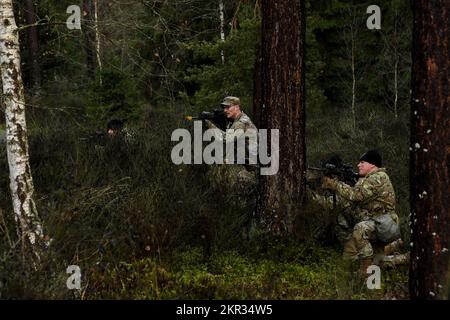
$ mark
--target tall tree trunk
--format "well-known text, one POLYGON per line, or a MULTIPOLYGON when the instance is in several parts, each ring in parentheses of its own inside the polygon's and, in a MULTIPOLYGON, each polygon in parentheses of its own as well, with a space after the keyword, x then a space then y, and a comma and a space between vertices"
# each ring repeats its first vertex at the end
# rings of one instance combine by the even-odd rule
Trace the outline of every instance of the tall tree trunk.
MULTIPOLYGON (((13 11, 12 0, 0 0, 0 57, 3 92, 3 102, 5 107, 7 152, 10 176, 10 186, 12 197, 14 214, 19 228, 19 234, 23 239, 27 238, 33 252, 39 256, 39 243, 43 236, 42 227, 33 198, 34 188, 29 161, 27 131, 25 117, 25 103, 23 83, 21 77, 19 39, 13 11)), ((22 245, 27 245, 25 240, 22 245)))
POLYGON ((94 24, 95 32, 96 50, 96 54, 98 70, 100 71, 99 80, 100 85, 102 85, 102 81, 101 74, 102 68, 101 53, 100 36, 98 18, 98 4, 97 0, 93 0, 94 4, 94 24))
POLYGON ((98 27, 98 23, 97 4, 96 0, 83 0, 83 7, 84 25, 83 29, 86 54, 86 60, 88 75, 94 80, 96 77, 98 69, 101 70, 100 49, 100 43, 98 27))
MULTIPOLYGON (((27 44, 28 54, 29 74, 30 84, 31 88, 36 89, 40 88, 41 82, 41 72, 39 62, 39 55, 38 34, 36 26, 32 26, 27 28, 28 46, 27 44)), ((25 20, 27 25, 32 25, 36 23, 36 13, 35 9, 34 0, 26 0, 25 20)))
POLYGON ((443 299, 448 298, 450 270, 450 206, 449 195, 450 131, 449 62, 450 2, 446 0, 436 1, 414 0, 413 77, 412 81, 410 174, 411 178, 410 196, 411 202, 412 244, 410 272, 410 294, 412 299, 443 299))
MULTIPOLYGON (((222 42, 226 41, 225 40, 225 35, 224 26, 225 22, 224 17, 224 5, 223 0, 219 0, 219 6, 220 24, 220 37, 222 42)), ((222 64, 226 63, 225 62, 224 52, 222 48, 221 52, 221 56, 222 64)))
POLYGON ((352 24, 351 29, 351 60, 352 82, 352 100, 351 105, 352 119, 352 123, 353 131, 357 130, 356 129, 356 105, 355 107, 356 99, 356 84, 355 63, 355 38, 354 27, 352 24))
POLYGON ((260 195, 257 211, 262 220, 263 226, 275 234, 280 234, 292 231, 294 217, 297 210, 301 210, 301 206, 305 198, 305 172, 306 168, 305 131, 305 63, 304 58, 305 36, 305 12, 303 0, 290 1, 286 0, 266 1, 261 1, 262 17, 262 49, 260 83, 261 93, 261 124, 263 128, 280 129, 280 141, 279 145, 280 155, 279 171, 276 175, 268 176, 261 176, 260 195))
POLYGON ((398 22, 397 22, 399 17, 398 14, 398 10, 396 6, 395 10, 394 31, 394 56, 395 61, 394 66, 394 105, 393 110, 394 108, 394 114, 395 118, 398 118, 398 75, 399 55, 398 51, 399 49, 398 33, 397 26, 398 22))
POLYGON ((398 118, 398 65, 399 63, 397 55, 396 55, 394 67, 394 105, 393 110, 394 108, 394 114, 395 118, 398 118))

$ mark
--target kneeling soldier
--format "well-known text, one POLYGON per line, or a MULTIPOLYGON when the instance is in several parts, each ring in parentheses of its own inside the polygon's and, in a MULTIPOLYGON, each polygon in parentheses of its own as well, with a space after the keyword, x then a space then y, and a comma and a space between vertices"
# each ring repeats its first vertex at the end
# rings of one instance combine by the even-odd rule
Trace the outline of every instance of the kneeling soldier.
POLYGON ((394 189, 385 168, 382 168, 382 162, 381 155, 375 150, 370 150, 361 156, 358 166, 360 178, 353 188, 340 181, 335 180, 328 177, 323 177, 323 188, 334 191, 337 197, 342 201, 348 203, 354 226, 352 231, 344 245, 344 257, 355 261, 359 260, 364 273, 368 266, 372 264, 374 252, 372 243, 376 241, 386 244, 400 237, 399 220, 395 210, 395 194, 394 189))

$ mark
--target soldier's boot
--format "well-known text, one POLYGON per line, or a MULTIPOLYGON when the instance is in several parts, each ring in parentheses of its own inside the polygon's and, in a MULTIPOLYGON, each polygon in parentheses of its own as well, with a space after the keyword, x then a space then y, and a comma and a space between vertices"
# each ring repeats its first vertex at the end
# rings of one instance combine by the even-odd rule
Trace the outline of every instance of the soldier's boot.
POLYGON ((398 239, 384 246, 384 255, 387 256, 388 256, 394 253, 395 252, 399 252, 399 250, 403 247, 404 243, 405 242, 401 239, 398 239))
POLYGON ((410 259, 410 253, 408 252, 409 253, 391 255, 385 256, 384 257, 382 261, 382 265, 384 266, 393 268, 399 265, 405 265, 409 263, 410 259))

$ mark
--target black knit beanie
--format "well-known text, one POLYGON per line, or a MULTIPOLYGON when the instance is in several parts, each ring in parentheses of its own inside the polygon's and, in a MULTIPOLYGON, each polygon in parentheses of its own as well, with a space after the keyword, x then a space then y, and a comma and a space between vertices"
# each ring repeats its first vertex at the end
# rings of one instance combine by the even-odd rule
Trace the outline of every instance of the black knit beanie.
POLYGON ((381 166, 382 168, 382 160, 381 156, 377 150, 369 150, 361 156, 360 161, 364 161, 372 164, 380 168, 381 166))

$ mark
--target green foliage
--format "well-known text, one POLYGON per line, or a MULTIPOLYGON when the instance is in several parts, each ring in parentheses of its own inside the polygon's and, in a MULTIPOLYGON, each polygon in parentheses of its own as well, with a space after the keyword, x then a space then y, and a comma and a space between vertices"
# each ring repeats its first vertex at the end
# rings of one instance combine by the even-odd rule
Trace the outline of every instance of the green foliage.
MULTIPOLYGON (((261 239, 250 241, 243 239, 243 226, 248 219, 248 212, 238 205, 239 200, 211 182, 207 165, 174 165, 170 160, 172 130, 190 125, 182 120, 185 112, 212 109, 226 94, 240 96, 245 112, 252 109, 254 63, 260 39, 260 19, 254 2, 231 1, 226 2, 226 40, 220 41, 217 1, 194 0, 190 1, 145 1, 128 4, 99 2, 103 68, 94 81, 87 76, 82 32, 69 30, 62 24, 50 24, 39 28, 44 83, 39 93, 27 98, 31 164, 36 191, 36 202, 47 233, 54 239, 38 273, 32 272, 21 258, 20 248, 14 245, 17 239, 9 192, 0 192, 0 293, 7 298, 25 298, 240 299, 372 299, 404 297, 407 269, 385 270, 382 291, 369 291, 340 257, 340 249, 321 246, 314 236, 332 216, 306 208, 289 242, 261 239), (126 128, 134 133, 131 141, 109 140, 106 144, 89 138, 96 131, 105 129, 106 121, 113 117, 129 119, 126 128), (81 295, 74 295, 65 289, 66 269, 69 264, 78 264, 86 274, 81 295), (228 23, 236 12, 233 29, 228 23)), ((354 8, 351 1, 307 1, 306 59, 307 147, 308 164, 315 165, 330 152, 337 152, 346 162, 356 163, 360 155, 369 148, 379 148, 397 193, 402 232, 408 244, 409 185, 408 180, 409 53, 411 16, 406 1, 380 2, 383 18, 382 31, 365 30, 365 2, 354 8), (358 14, 357 55, 357 122, 355 127, 350 116, 351 82, 348 29, 353 8, 358 14), (393 43, 397 43, 400 55, 397 118, 391 114, 393 97, 393 43), (393 21, 399 22, 398 43, 394 36, 393 21)), ((40 1, 39 15, 51 22, 65 22, 68 2, 40 1)), ((0 190, 9 190, 8 166, 4 144, 0 148, 0 190)))
POLYGON ((259 32, 260 21, 258 16, 254 16, 248 5, 244 5, 239 13, 238 18, 240 23, 238 29, 230 33, 223 41, 217 38, 212 41, 192 42, 186 44, 186 48, 192 55, 192 67, 189 67, 186 71, 185 81, 187 86, 196 88, 195 92, 190 100, 196 110, 201 110, 215 106, 227 95, 239 96, 243 107, 246 112, 251 110, 253 94, 253 79, 254 65, 258 46, 260 41, 259 32), (224 59, 223 62, 221 55, 222 51, 224 59))
POLYGON ((407 106, 409 102, 409 78, 411 31, 410 27, 412 19, 408 1, 383 1, 376 3, 382 9, 382 23, 381 30, 369 30, 366 26, 366 20, 369 16, 366 12, 366 8, 373 3, 365 1, 356 3, 345 0, 335 1, 319 1, 309 2, 308 26, 307 37, 308 42, 307 63, 310 81, 307 74, 308 93, 307 102, 313 107, 318 93, 323 93, 327 101, 319 101, 327 106, 319 111, 326 111, 333 107, 341 112, 349 110, 352 98, 352 83, 353 77, 351 67, 352 55, 354 59, 356 89, 355 94, 357 110, 378 110, 385 109, 393 111, 394 89, 394 59, 399 58, 397 86, 398 108, 407 111, 407 106), (314 67, 319 66, 318 73, 314 67))
MULTIPOLYGON (((299 234, 294 234, 290 242, 265 241, 247 242, 241 235, 244 212, 218 187, 209 182, 206 166, 174 166, 170 160, 170 132, 182 124, 180 114, 152 112, 129 128, 135 132, 135 138, 128 144, 110 142, 104 146, 82 139, 88 132, 77 127, 76 122, 67 123, 66 118, 54 117, 39 129, 35 128, 31 131, 30 147, 31 161, 36 187, 37 205, 47 231, 53 239, 48 258, 43 263, 42 283, 32 271, 23 276, 15 271, 23 268, 7 241, 2 242, 3 252, 0 275, 10 275, 2 293, 9 298, 80 298, 61 288, 66 280, 65 270, 69 264, 78 264, 85 272, 90 285, 83 288, 83 298, 188 299, 372 299, 403 296, 406 270, 400 269, 389 274, 382 291, 368 292, 362 281, 356 279, 340 257, 339 249, 321 247, 311 239, 316 229, 323 222, 313 211, 306 213, 307 221, 299 221, 302 225, 311 225, 306 235, 307 244, 300 244, 299 234)), ((401 123, 383 124, 383 118, 371 116, 370 127, 379 128, 369 133, 361 129, 355 132, 357 139, 342 137, 328 126, 319 126, 325 119, 310 118, 307 137, 310 163, 318 159, 327 151, 338 151, 345 161, 354 161, 371 142, 382 147, 388 168, 402 169, 391 173, 399 195, 408 190, 400 188, 406 173, 404 169, 406 161, 396 161, 404 153, 393 146, 401 144, 399 138, 405 139, 401 123), (328 132, 328 140, 321 140, 328 132)), ((15 239, 14 225, 6 194, 1 197, 10 238, 15 239)), ((5 156, 1 162, 3 188, 7 188, 7 164, 5 156)), ((402 223, 407 227, 407 201, 401 203, 402 223)), ((345 129, 345 118, 329 118, 330 123, 339 122, 345 129)))
POLYGON ((407 279, 397 270, 383 270, 385 277, 381 290, 367 290, 365 280, 342 263, 338 254, 334 251, 313 247, 308 249, 301 246, 297 248, 299 252, 311 251, 311 256, 303 255, 300 261, 291 256, 289 261, 275 261, 268 259, 253 259, 232 251, 225 252, 213 256, 205 262, 199 262, 201 258, 201 250, 193 248, 174 253, 169 264, 161 264, 150 258, 137 260, 132 263, 120 263, 101 272, 95 271, 89 275, 95 289, 89 298, 167 299, 305 299, 358 299, 403 298, 407 279))
POLYGON ((99 120, 100 119, 106 121, 111 118, 125 118, 136 117, 140 111, 139 105, 140 103, 136 86, 132 77, 124 73, 112 70, 103 70, 97 77, 102 80, 92 84, 90 98, 91 102, 86 106, 86 113, 88 117, 99 120))

